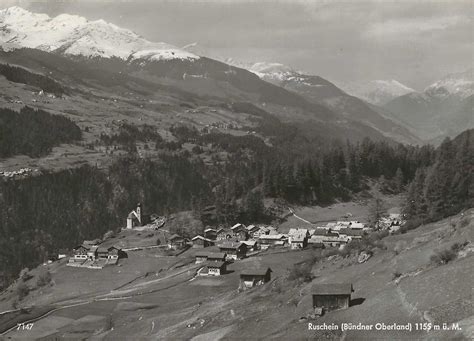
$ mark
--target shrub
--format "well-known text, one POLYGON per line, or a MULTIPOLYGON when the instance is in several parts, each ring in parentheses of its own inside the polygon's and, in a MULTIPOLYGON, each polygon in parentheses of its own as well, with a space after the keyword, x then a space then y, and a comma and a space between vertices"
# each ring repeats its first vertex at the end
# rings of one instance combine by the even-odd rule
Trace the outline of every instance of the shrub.
POLYGON ((288 276, 288 280, 292 280, 290 281, 297 280, 303 282, 308 282, 312 281, 313 277, 312 272, 312 268, 311 264, 307 263, 303 263, 303 264, 296 265, 289 271, 288 276))
POLYGON ((29 293, 30 290, 28 286, 24 282, 20 282, 16 288, 16 294, 18 295, 18 299, 21 300, 26 297, 29 293))
POLYGON ((52 278, 51 273, 48 271, 50 270, 42 270, 38 277, 37 284, 38 287, 42 287, 49 284, 51 282, 52 278))
POLYGON ((456 252, 451 249, 444 249, 446 250, 436 251, 430 258, 430 259, 433 264, 440 265, 446 264, 451 261, 455 259, 457 255, 457 252, 456 252))
POLYGON ((463 250, 468 243, 466 240, 465 242, 461 243, 455 243, 451 246, 451 250, 457 254, 459 251, 463 250))
POLYGON ((402 273, 398 272, 400 271, 397 271, 393 272, 392 276, 392 280, 396 280, 397 278, 401 277, 402 273))

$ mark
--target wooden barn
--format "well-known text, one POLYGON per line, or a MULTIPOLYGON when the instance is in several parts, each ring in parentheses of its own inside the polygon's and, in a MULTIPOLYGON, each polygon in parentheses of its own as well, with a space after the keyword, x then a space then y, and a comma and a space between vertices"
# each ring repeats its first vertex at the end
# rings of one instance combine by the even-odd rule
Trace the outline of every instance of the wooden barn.
POLYGON ((193 249, 194 248, 203 248, 208 247, 214 245, 214 242, 211 240, 200 235, 198 235, 192 238, 193 249))
POLYGON ((220 276, 225 274, 226 272, 226 262, 219 261, 221 262, 208 262, 206 265, 208 271, 208 275, 213 276, 220 276))
POLYGON ((235 260, 245 258, 247 251, 247 245, 243 243, 239 242, 224 242, 218 245, 218 246, 220 250, 222 253, 226 253, 226 259, 231 259, 235 260))
POLYGON ((257 268, 244 269, 240 274, 240 287, 243 289, 251 288, 255 286, 261 285, 270 281, 271 279, 271 274, 272 270, 268 267, 261 267, 257 268))
POLYGON ((329 311, 339 309, 345 309, 350 306, 351 294, 354 291, 351 283, 329 283, 325 284, 315 284, 312 289, 313 305, 313 309, 322 309, 325 311, 329 311))

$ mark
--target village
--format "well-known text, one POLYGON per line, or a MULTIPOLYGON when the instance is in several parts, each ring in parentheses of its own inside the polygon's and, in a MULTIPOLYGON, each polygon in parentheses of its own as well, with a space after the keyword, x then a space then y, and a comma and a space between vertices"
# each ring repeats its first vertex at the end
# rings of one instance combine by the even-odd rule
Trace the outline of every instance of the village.
MULTIPOLYGON (((197 265, 195 277, 216 278, 234 272, 228 268, 233 264, 268 252, 272 253, 291 252, 301 250, 343 249, 352 241, 361 239, 375 230, 358 220, 345 220, 330 222, 316 226, 291 228, 285 233, 270 225, 245 225, 238 222, 232 226, 215 228, 208 226, 200 233, 191 238, 175 233, 168 236, 169 231, 164 228, 167 220, 155 214, 145 214, 140 202, 127 216, 125 226, 122 231, 134 232, 151 230, 164 232, 166 244, 158 246, 146 246, 131 248, 123 248, 97 239, 84 242, 73 249, 73 253, 67 262, 67 266, 79 268, 98 269, 113 265, 119 265, 120 259, 127 258, 127 252, 149 248, 158 248, 167 250, 176 255, 185 255, 192 258, 192 262, 197 265)), ((322 285, 315 285, 313 292, 313 316, 321 315, 333 309, 341 309, 349 307, 353 289, 351 283, 331 283, 322 285)), ((270 282, 272 278, 272 268, 263 262, 257 262, 240 270, 239 283, 234 285, 239 292, 270 282)), ((391 214, 378 222, 378 228, 394 232, 404 223, 399 214, 391 214)), ((370 255, 364 253, 364 257, 359 257, 359 263, 365 262, 370 255)))

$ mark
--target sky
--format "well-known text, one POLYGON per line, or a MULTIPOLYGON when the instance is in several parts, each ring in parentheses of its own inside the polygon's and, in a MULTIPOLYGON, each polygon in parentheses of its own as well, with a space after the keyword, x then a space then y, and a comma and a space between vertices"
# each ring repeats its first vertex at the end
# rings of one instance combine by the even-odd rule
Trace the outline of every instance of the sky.
POLYGON ((420 90, 449 73, 460 72, 473 67, 474 55, 473 32, 474 0, 429 1, 425 0, 294 1, 194 0, 113 0, 36 0, 0 0, 0 9, 16 5, 35 12, 48 13, 51 17, 63 13, 82 15, 91 20, 102 19, 132 30, 152 41, 161 41, 180 47, 193 43, 198 43, 194 51, 211 57, 246 62, 279 62, 306 73, 318 75, 337 83, 378 79, 395 79, 413 88, 420 90))

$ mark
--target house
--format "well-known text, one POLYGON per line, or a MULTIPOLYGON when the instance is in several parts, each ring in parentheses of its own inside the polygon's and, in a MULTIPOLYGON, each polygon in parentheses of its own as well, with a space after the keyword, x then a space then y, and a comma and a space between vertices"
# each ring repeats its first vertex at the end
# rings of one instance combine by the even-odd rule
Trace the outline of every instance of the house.
POLYGON ((109 253, 108 248, 100 246, 98 247, 97 248, 97 258, 100 259, 108 259, 108 257, 109 253))
POLYGON ((260 268, 248 269, 244 269, 240 274, 240 288, 245 289, 251 288, 258 285, 261 285, 270 281, 271 277, 272 270, 268 267, 258 267, 260 268))
POLYGON ((308 240, 306 235, 297 235, 299 236, 295 236, 290 239, 290 248, 293 249, 301 249, 306 247, 307 246, 307 242, 308 240))
POLYGON ((216 232, 216 239, 217 241, 226 240, 232 238, 233 234, 232 231, 224 229, 225 228, 219 228, 216 232))
POLYGON ((255 251, 259 249, 259 245, 257 241, 255 240, 246 240, 248 241, 243 241, 241 242, 247 245, 247 251, 255 251))
POLYGON ((87 254, 90 249, 90 246, 82 244, 78 246, 73 249, 73 256, 72 260, 75 262, 84 262, 86 259, 87 261, 87 254))
POLYGON ((363 230, 365 228, 365 224, 362 223, 357 221, 353 221, 355 222, 351 222, 350 228, 354 230, 363 230))
POLYGON ((252 236, 254 239, 258 239, 260 236, 269 234, 269 230, 270 231, 267 227, 263 226, 262 225, 259 229, 254 232, 253 232, 252 236))
POLYGON ((121 258, 125 258, 127 255, 120 247, 114 246, 112 246, 108 248, 108 259, 111 260, 117 260, 121 258))
POLYGON ((247 245, 241 242, 231 242, 225 241, 217 246, 219 247, 219 248, 221 252, 226 253, 226 259, 231 259, 235 260, 244 258, 246 256, 247 250, 247 245))
POLYGON ((208 247, 214 245, 214 242, 211 240, 200 235, 198 235, 192 238, 193 248, 203 248, 208 247))
POLYGON ((143 212, 142 205, 138 202, 136 209, 131 211, 128 215, 127 218, 127 229, 131 229, 137 226, 143 226, 149 223, 150 221, 150 216, 148 215, 144 215, 143 212))
POLYGON ((218 276, 222 275, 226 273, 226 262, 220 261, 216 262, 208 262, 206 265, 208 271, 207 272, 208 275, 213 276, 218 276))
POLYGON ((91 260, 95 260, 97 257, 98 256, 97 253, 98 246, 96 245, 92 246, 91 246, 89 250, 87 252, 87 258, 91 260))
POLYGON ((345 309, 350 306, 351 294, 354 291, 351 283, 330 283, 326 284, 315 284, 312 288, 313 305, 313 309, 321 308, 325 311, 329 311, 337 309, 345 309))
POLYGON ((250 236, 254 236, 254 233, 260 230, 256 225, 250 225, 246 227, 247 234, 250 236))
POLYGON ((199 264, 207 261, 208 257, 208 253, 206 252, 199 252, 195 254, 195 264, 199 264))
POLYGON ((214 240, 217 238, 217 231, 214 229, 210 228, 206 228, 204 231, 204 237, 209 239, 214 240))
POLYGON ((282 246, 284 245, 287 238, 285 235, 281 234, 271 234, 267 235, 263 235, 259 237, 260 248, 264 250, 267 249, 271 246, 282 246))
POLYGON ((242 224, 238 223, 231 227, 231 229, 233 236, 234 237, 238 240, 246 240, 248 237, 247 231, 245 226, 242 224))
POLYGON ((168 248, 170 249, 177 250, 186 247, 187 243, 186 244, 186 239, 177 234, 174 234, 168 238, 168 248))

